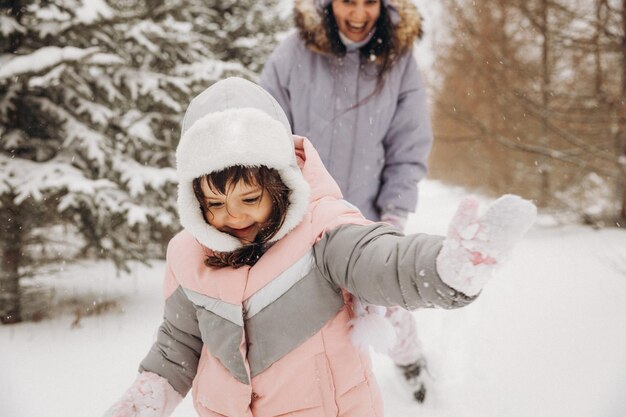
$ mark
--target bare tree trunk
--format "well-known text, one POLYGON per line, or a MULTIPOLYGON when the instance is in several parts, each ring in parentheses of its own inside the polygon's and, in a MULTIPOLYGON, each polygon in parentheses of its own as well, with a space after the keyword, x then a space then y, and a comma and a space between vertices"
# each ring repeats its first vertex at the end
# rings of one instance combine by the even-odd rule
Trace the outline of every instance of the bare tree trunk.
POLYGON ((622 86, 622 94, 621 98, 618 102, 619 110, 619 117, 617 137, 617 143, 620 148, 618 149, 618 153, 621 157, 618 162, 622 172, 621 178, 622 206, 621 214, 622 220, 626 220, 626 0, 622 0, 622 86))
POLYGON ((596 96, 601 99, 599 100, 606 101, 603 92, 603 83, 604 85, 601 53, 602 53, 600 42, 601 42, 602 26, 602 7, 604 0, 595 0, 596 24, 595 33, 593 37, 593 51, 595 66, 595 84, 594 89, 596 96))
POLYGON ((17 216, 18 208, 14 207, 7 209, 5 208, 0 219, 3 223, 1 227, 2 232, 2 236, 0 244, 2 249, 1 254, 0 287, 0 321, 4 324, 17 323, 22 321, 20 296, 19 269, 23 255, 23 243, 24 229, 17 216))
MULTIPOLYGON (((0 205, 0 322, 4 324, 22 322, 21 312, 19 274, 19 268, 22 258, 23 226, 18 222, 17 208, 13 205, 9 195, 4 195, 0 205)), ((14 31, 4 38, 0 36, 0 54, 16 52, 24 40, 24 34, 18 31, 14 31)), ((17 0, 8 2, 0 2, 0 13, 7 14, 20 23, 26 5, 24 0, 17 0)), ((9 126, 18 124, 13 122, 17 118, 17 114, 9 112, 9 126)))
MULTIPOLYGON (((542 101, 543 111, 541 127, 541 137, 540 141, 543 146, 549 148, 548 127, 548 114, 551 82, 550 77, 549 47, 548 16, 548 0, 541 0, 542 32, 543 39, 542 48, 542 101)), ((551 171, 549 158, 541 157, 539 165, 539 169, 541 176, 541 186, 540 195, 538 201, 539 206, 545 207, 551 199, 551 190, 550 177, 551 171)))

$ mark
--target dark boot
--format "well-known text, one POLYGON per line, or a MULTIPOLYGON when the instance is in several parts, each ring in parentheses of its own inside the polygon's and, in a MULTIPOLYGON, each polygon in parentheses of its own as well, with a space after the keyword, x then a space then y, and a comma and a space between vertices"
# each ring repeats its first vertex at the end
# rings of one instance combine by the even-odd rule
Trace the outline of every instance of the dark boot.
POLYGON ((423 360, 419 360, 409 365, 400 365, 398 366, 401 370, 410 387, 413 392, 414 399, 420 403, 424 402, 426 394, 426 387, 424 383, 423 373, 425 370, 425 365, 423 360))

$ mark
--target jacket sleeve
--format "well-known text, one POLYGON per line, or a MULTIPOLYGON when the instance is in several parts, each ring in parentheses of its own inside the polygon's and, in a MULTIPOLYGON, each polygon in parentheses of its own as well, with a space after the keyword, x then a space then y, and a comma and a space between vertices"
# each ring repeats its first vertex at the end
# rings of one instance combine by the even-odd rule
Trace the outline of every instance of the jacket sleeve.
POLYGON ((294 51, 289 52, 289 39, 287 39, 271 54, 263 69, 260 81, 260 85, 274 97, 280 105, 285 113, 293 129, 293 119, 291 109, 290 92, 288 86, 289 73, 291 69, 291 63, 296 58, 292 55, 294 51))
MULTIPOLYGON (((180 286, 165 300, 164 319, 158 331, 156 340, 147 355, 141 363, 139 368, 140 372, 147 371, 155 373, 168 380, 169 383, 183 398, 191 388, 193 380, 196 374, 200 355, 203 344, 201 339, 195 307, 188 299, 180 286)), ((166 276, 166 287, 176 285, 174 276, 168 260, 166 276)))
POLYGON ((402 77, 397 100, 397 106, 389 129, 383 141, 385 152, 385 159, 381 179, 381 188, 376 202, 381 214, 390 213, 401 216, 405 216, 410 212, 415 211, 418 196, 417 183, 426 176, 427 168, 427 160, 433 141, 433 136, 427 104, 425 88, 415 60, 413 54, 409 54, 404 61, 399 61, 397 65, 404 64, 404 71, 402 77))
POLYGON ((477 297, 469 297, 444 283, 436 272, 436 258, 442 246, 443 237, 431 235, 419 234, 404 236, 393 227, 380 223, 375 223, 370 225, 342 225, 327 233, 314 247, 316 262, 323 276, 332 283, 348 291, 366 303, 384 306, 400 306, 409 310, 426 307, 436 307, 450 309, 465 306, 477 297))

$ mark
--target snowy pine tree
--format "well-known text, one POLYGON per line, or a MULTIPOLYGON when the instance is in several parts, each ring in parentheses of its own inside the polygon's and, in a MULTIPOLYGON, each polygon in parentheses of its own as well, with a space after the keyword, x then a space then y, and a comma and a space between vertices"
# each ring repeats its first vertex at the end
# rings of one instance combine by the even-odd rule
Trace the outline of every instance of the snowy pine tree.
POLYGON ((20 279, 35 274, 42 265, 87 257, 111 259, 122 269, 130 259, 143 260, 163 253, 165 242, 179 229, 175 207, 176 185, 174 154, 184 110, 193 96, 217 80, 228 75, 240 75, 254 79, 275 42, 275 33, 286 26, 277 20, 275 2, 234 1, 66 0, 55 1, 0 1, 0 253, 2 261, 0 280, 0 318, 4 324, 21 321, 20 298, 20 279))

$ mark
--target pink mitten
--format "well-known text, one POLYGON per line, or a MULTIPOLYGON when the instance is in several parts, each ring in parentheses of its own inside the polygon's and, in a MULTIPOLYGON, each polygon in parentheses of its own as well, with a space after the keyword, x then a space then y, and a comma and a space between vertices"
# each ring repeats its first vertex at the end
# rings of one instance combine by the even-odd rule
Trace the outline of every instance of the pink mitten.
POLYGON ((149 372, 141 372, 132 385, 124 394, 121 399, 105 412, 104 417, 167 417, 171 415, 183 398, 168 382, 167 380, 156 374, 149 372))
POLYGON ((471 197, 465 198, 460 204, 453 218, 449 227, 448 235, 437 258, 437 270, 441 278, 445 283, 469 296, 478 294, 493 272, 496 266, 502 263, 503 259, 510 250, 523 236, 532 225, 536 216, 536 207, 531 202, 514 195, 504 195, 492 203, 484 215, 478 217, 478 201, 471 197))

